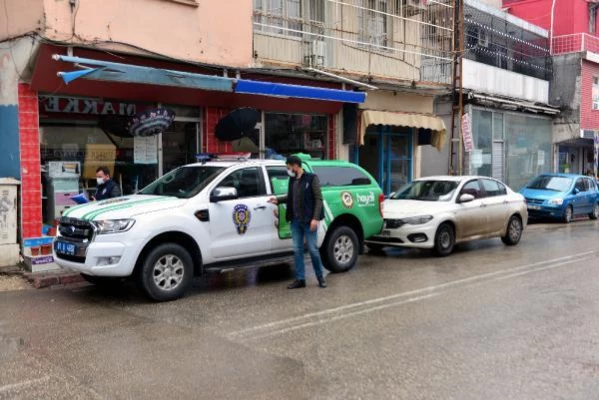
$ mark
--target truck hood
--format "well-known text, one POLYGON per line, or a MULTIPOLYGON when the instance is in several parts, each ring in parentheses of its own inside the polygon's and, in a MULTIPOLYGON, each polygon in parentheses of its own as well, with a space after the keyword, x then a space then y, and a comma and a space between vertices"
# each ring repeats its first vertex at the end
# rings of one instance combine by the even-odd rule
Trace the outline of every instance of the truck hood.
POLYGON ((383 205, 383 214, 385 219, 398 219, 426 215, 435 215, 452 209, 456 206, 454 202, 441 201, 437 202, 429 201, 405 200, 395 200, 387 199, 383 205))
POLYGON ((64 212, 62 216, 73 218, 88 220, 122 219, 129 218, 142 214, 154 212, 180 207, 186 203, 187 199, 181 199, 174 197, 159 196, 139 195, 134 195, 93 202, 71 208, 64 212))

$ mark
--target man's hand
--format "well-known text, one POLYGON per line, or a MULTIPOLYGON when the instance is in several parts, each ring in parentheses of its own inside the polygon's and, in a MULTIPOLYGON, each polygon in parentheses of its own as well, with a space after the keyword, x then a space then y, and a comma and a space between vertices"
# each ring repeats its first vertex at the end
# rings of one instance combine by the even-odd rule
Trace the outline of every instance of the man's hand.
POLYGON ((278 201, 276 197, 272 197, 268 199, 268 203, 276 205, 278 204, 278 201))
POLYGON ((318 229, 318 221, 314 219, 310 221, 310 231, 314 232, 315 231, 318 229))

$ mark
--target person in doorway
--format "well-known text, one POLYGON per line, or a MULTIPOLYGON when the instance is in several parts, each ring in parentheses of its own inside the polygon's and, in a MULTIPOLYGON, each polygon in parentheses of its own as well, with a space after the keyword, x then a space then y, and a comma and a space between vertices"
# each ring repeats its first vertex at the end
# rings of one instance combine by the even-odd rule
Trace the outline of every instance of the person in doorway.
POLYGON ((317 235, 318 225, 324 216, 323 207, 323 198, 318 177, 303 170, 301 159, 296 156, 291 156, 286 159, 287 171, 290 177, 287 195, 272 198, 268 201, 273 204, 286 203, 287 207, 286 218, 291 227, 296 273, 296 280, 288 286, 288 289, 296 289, 305 287, 304 241, 306 241, 316 277, 321 288, 327 287, 323 274, 323 268, 317 244, 317 235))
POLYGON ((93 196, 93 200, 103 200, 107 199, 121 196, 121 192, 119 186, 115 181, 110 178, 110 170, 106 167, 99 167, 96 171, 97 189, 95 195, 93 196))

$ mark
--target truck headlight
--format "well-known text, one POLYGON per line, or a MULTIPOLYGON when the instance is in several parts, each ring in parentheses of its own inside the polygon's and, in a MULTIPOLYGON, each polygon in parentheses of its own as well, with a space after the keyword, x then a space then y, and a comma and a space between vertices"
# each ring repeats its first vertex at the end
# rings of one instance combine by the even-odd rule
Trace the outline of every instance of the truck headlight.
POLYGON ((403 221, 405 224, 418 225, 427 223, 433 219, 433 215, 423 215, 425 216, 421 216, 406 218, 404 218, 403 221))
POLYGON ((120 219, 116 220, 107 220, 93 221, 93 222, 97 229, 97 234, 107 234, 124 232, 129 230, 134 225, 135 221, 134 219, 120 219))
POLYGON ((549 205, 553 205, 560 206, 562 205, 564 200, 561 198, 553 198, 555 199, 550 199, 548 202, 549 205))

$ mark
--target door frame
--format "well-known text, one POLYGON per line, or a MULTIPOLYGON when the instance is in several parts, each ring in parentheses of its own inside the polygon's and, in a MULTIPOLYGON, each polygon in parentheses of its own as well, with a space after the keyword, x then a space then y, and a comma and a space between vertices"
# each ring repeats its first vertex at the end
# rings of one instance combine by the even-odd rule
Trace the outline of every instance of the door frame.
MULTIPOLYGON (((410 128, 410 133, 394 133, 391 126, 386 125, 377 127, 376 133, 366 133, 371 136, 376 135, 377 139, 378 165, 378 175, 377 182, 382 189, 384 194, 389 195, 391 188, 391 165, 392 161, 408 161, 408 174, 406 183, 410 183, 413 179, 414 143, 414 128, 410 128), (408 146, 407 157, 403 156, 397 157, 392 157, 389 144, 390 138, 399 137, 407 138, 408 146)), ((359 165, 360 155, 360 146, 354 146, 353 157, 353 162, 359 165)))

